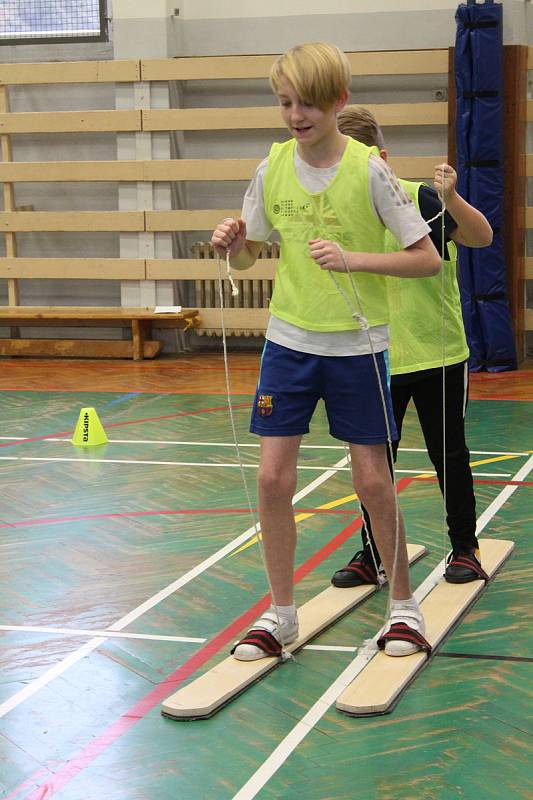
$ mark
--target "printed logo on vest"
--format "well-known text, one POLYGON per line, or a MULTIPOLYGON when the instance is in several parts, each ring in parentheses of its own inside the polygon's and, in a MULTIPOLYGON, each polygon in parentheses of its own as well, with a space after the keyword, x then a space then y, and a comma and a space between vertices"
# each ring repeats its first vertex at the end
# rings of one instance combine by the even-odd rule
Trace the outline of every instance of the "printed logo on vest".
POLYGON ((305 202, 299 205, 298 203, 291 199, 286 199, 274 203, 272 209, 273 213, 285 217, 294 217, 300 212, 309 213, 311 206, 310 202, 305 202))
POLYGON ((351 240, 355 237, 353 233, 345 231, 328 196, 321 195, 302 202, 290 199, 278 199, 273 202, 271 207, 273 215, 277 217, 276 223, 281 226, 284 219, 289 220, 292 227, 290 235, 294 241, 306 242, 313 238, 333 239, 346 249, 350 249, 351 240))
POLYGON ((270 395, 264 395, 262 394, 258 396, 257 405, 257 411, 258 415, 263 417, 270 416, 273 410, 273 397, 270 395))

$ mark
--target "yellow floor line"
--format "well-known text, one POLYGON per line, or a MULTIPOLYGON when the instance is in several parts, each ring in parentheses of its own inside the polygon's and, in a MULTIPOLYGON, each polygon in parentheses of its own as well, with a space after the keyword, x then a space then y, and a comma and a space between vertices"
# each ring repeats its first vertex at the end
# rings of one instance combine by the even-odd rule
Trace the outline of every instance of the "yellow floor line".
MULTIPOLYGON (((334 508, 345 503, 353 501, 357 499, 357 495, 354 493, 319 506, 316 510, 326 510, 334 508)), ((258 541, 258 536, 255 534, 252 538, 239 548, 231 553, 230 556, 231 557, 247 549, 258 541)), ((305 513, 297 514, 295 517, 295 522, 300 522, 315 515, 316 512, 307 512, 305 513)))
MULTIPOLYGON (((351 494, 346 496, 322 505, 317 508, 317 510, 325 510, 334 508, 345 503, 351 502, 357 499, 357 494, 351 494)), ((504 455, 470 462, 470 468, 492 463, 508 460, 519 457, 521 457, 516 455, 504 455)), ((258 542, 258 536, 254 535, 251 539, 236 550, 231 553, 229 557, 232 557, 244 551, 258 542)), ((316 512, 300 513, 295 516, 295 522, 301 522, 315 515, 316 512)), ((426 479, 435 478, 434 474, 423 473, 417 475, 415 479, 426 479)), ((533 451, 525 451, 529 454, 533 451)))

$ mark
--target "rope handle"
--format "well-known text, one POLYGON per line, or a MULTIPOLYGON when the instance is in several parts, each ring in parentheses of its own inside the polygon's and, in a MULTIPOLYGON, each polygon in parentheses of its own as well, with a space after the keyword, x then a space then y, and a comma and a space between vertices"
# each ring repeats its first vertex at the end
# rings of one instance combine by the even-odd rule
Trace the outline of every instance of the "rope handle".
MULTIPOLYGON (((226 275, 230 283, 231 287, 231 293, 233 297, 239 296, 239 290, 236 285, 234 281, 233 277, 231 273, 231 269, 229 253, 229 248, 226 249, 226 275)), ((224 218, 222 222, 234 222, 234 218, 224 218)))

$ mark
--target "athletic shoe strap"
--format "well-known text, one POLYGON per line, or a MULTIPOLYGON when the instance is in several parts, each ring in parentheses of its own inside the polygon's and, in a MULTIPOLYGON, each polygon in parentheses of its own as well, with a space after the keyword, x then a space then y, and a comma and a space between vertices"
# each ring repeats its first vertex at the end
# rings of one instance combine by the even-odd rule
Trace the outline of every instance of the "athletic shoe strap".
POLYGON ((420 633, 403 622, 399 622, 391 625, 389 630, 385 634, 381 636, 377 643, 378 648, 383 650, 387 641, 403 641, 415 644, 423 651, 427 652, 428 658, 431 653, 432 649, 430 644, 420 633))
POLYGON ((240 645, 254 645, 264 652, 266 655, 271 656, 280 657, 282 654, 282 650, 281 645, 275 637, 270 632, 260 629, 252 629, 234 646, 230 654, 234 654, 236 648, 240 645))
POLYGON ((475 557, 467 554, 460 554, 456 556, 452 556, 451 560, 448 562, 448 566, 459 566, 468 568, 474 572, 482 579, 487 582, 491 579, 483 569, 475 557))
POLYGON ((378 579, 375 570, 364 563, 349 562, 349 564, 342 568, 342 571, 354 573, 366 583, 378 584, 378 579))

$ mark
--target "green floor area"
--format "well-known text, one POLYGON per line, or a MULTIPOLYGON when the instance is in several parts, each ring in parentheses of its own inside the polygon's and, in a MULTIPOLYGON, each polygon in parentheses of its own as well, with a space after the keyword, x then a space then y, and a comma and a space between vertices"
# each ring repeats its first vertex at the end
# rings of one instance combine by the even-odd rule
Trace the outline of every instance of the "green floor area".
MULTIPOLYGON (((177 722, 160 717, 159 703, 141 703, 169 675, 195 658, 206 644, 103 637, 81 654, 92 635, 69 636, 67 630, 103 631, 162 592, 162 596, 122 628, 123 632, 211 639, 265 595, 267 586, 257 544, 218 559, 195 574, 190 573, 252 526, 224 399, 219 395, 1 393, 0 436, 38 438, 73 430, 80 408, 94 405, 111 441, 88 451, 65 442, 0 440, 2 625, 57 628, 58 633, 1 629, 0 718, 0 797, 10 800, 56 796, 60 800, 225 800, 234 796, 319 699, 354 656, 349 652, 304 650, 207 721, 177 722), (48 673, 77 652, 70 667, 48 681, 48 673), (184 585, 165 595, 164 589, 190 574, 184 585)), ((353 720, 330 707, 259 792, 259 798, 375 798, 381 800, 532 797, 530 721, 532 653, 530 627, 532 485, 513 490, 482 533, 516 542, 515 552, 389 716, 353 720)), ((474 473, 491 474, 475 484, 479 517, 525 464, 531 447, 531 403, 472 401, 469 406, 467 432, 472 458, 474 473), (522 454, 494 461, 502 453, 522 454)), ((410 570, 417 587, 446 553, 441 496, 435 481, 414 480, 400 495, 409 541, 426 545, 429 553, 410 570)), ((313 642, 332 647, 358 647, 384 623, 388 592, 378 592, 313 642)), ((297 564, 303 564, 348 526, 356 512, 356 501, 348 500, 333 508, 341 513, 315 513, 300 522, 297 564)), ((328 434, 324 411, 319 407, 301 457, 297 490, 301 491, 345 455, 328 434)), ((359 546, 352 537, 317 565, 297 586, 298 604, 318 593, 359 546)), ((299 510, 317 509, 352 494, 349 471, 339 471, 296 503, 299 510)), ((403 450, 398 459, 398 478, 422 473, 431 466, 425 453, 403 450)), ((256 447, 240 448, 252 504, 256 505, 255 472, 259 455, 256 447)), ((408 410, 402 448, 424 447, 414 412, 408 410)), ((258 444, 247 431, 249 408, 234 410, 240 444, 258 444)), ((226 654, 227 646, 198 663, 187 680, 206 670, 226 654)))

